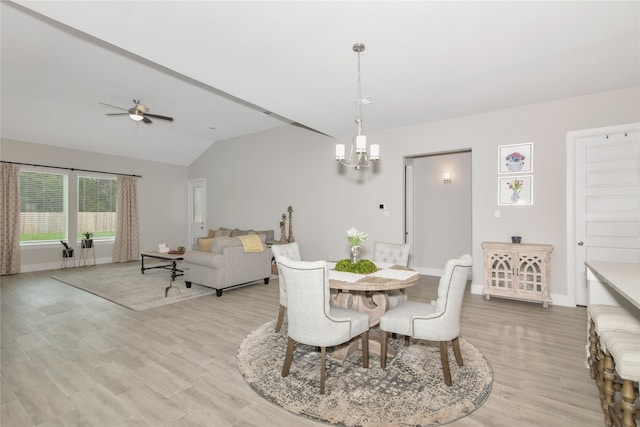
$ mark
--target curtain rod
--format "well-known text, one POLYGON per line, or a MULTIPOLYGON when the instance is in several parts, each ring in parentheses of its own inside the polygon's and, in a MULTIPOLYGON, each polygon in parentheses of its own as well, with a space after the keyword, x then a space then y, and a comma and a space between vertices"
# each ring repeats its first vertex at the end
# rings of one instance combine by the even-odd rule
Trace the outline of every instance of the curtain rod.
POLYGON ((142 178, 142 175, 128 174, 117 173, 100 171, 84 169, 64 167, 35 164, 18 162, 4 161, 0 161, 1 163, 16 164, 37 167, 42 167, 58 169, 74 171, 90 172, 95 173, 109 174, 112 175, 129 176, 142 178))

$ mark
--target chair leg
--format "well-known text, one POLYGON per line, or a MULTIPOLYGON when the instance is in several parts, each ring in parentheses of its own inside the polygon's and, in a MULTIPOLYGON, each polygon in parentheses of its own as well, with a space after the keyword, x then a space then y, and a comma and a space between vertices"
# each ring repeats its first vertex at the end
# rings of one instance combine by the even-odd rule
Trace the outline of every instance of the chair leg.
POLYGON ((404 336, 404 345, 408 347, 410 344, 410 336, 404 336))
POLYGON ((447 386, 451 386, 451 376, 449 364, 448 351, 448 345, 447 341, 440 341, 440 348, 441 362, 443 371, 444 381, 447 386))
POLYGON ((387 345, 387 337, 388 333, 386 331, 382 330, 381 331, 381 337, 380 366, 382 369, 386 368, 387 345))
POLYGON ((295 346, 295 341, 289 337, 288 336, 288 341, 287 346, 285 360, 282 372, 282 377, 287 377, 289 373, 290 367, 292 362, 294 346, 295 346))
POLYGON ((605 426, 610 427, 613 425, 613 420, 610 415, 609 408, 614 403, 615 385, 614 387, 615 379, 615 363, 611 355, 607 352, 604 356, 605 360, 604 362, 603 387, 603 395, 604 399, 603 406, 604 418, 605 426))
POLYGON ((369 335, 368 330, 361 334, 361 336, 362 344, 361 342, 362 350, 363 364, 363 368, 368 368, 369 366, 369 335))
POLYGON ((457 337, 452 340, 452 344, 456 361, 458 365, 459 366, 463 366, 463 362, 459 341, 459 337, 457 337))
POLYGON ((279 333, 282 325, 286 308, 282 305, 280 305, 276 324, 275 329, 275 333, 279 333))
POLYGON ((321 368, 320 389, 320 394, 324 394, 325 386, 325 382, 326 360, 326 347, 322 346, 324 347, 321 347, 321 368))
POLYGON ((622 408, 622 420, 621 422, 623 426, 635 426, 634 416, 636 409, 634 403, 636 399, 635 389, 631 380, 624 379, 621 393, 623 400, 621 404, 622 408))
POLYGON ((590 375, 593 380, 597 380, 597 335, 595 331, 595 324, 593 320, 590 321, 589 336, 589 350, 588 363, 590 370, 590 375))

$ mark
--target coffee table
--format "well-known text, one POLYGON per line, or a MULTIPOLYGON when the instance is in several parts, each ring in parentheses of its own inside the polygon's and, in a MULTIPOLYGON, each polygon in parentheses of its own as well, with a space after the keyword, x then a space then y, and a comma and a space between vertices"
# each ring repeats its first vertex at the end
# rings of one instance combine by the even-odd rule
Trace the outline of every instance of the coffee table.
POLYGON ((145 270, 160 268, 168 269, 171 270, 171 280, 174 281, 176 277, 183 275, 183 271, 177 268, 177 261, 183 260, 184 253, 172 254, 164 252, 154 251, 141 252, 141 272, 143 275, 145 270), (145 261, 145 257, 158 259, 172 262, 170 264, 156 265, 149 267, 145 267, 144 263, 145 261))
POLYGON ((141 274, 144 274, 145 270, 160 268, 171 270, 170 286, 165 289, 165 297, 167 296, 170 288, 171 288, 176 277, 183 275, 183 270, 177 269, 177 261, 183 260, 184 253, 170 254, 170 253, 155 251, 149 251, 145 252, 141 252, 141 274), (150 267, 145 267, 145 257, 163 260, 170 261, 170 264, 155 265, 150 267))

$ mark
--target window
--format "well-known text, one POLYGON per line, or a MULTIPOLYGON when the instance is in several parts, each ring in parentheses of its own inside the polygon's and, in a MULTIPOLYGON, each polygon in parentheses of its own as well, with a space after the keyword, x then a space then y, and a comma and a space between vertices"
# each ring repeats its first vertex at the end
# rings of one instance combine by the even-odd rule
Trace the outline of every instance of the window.
POLYGON ((117 191, 115 178, 100 178, 85 176, 78 176, 78 223, 77 227, 78 239, 82 239, 85 232, 92 232, 95 239, 111 239, 115 238, 116 226, 116 199, 117 191))
POLYGON ((65 239, 67 219, 66 199, 67 191, 67 175, 60 174, 25 171, 20 171, 20 241, 30 243, 56 241, 65 239))

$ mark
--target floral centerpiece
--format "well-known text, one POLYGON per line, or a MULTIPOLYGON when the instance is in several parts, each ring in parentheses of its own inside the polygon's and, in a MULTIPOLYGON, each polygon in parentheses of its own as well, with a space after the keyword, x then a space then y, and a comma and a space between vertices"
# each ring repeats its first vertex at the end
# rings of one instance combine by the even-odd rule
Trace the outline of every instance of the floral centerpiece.
POLYGON ((346 235, 347 240, 351 243, 352 246, 359 247, 363 242, 367 240, 368 236, 367 234, 354 228, 355 227, 351 227, 347 232, 347 237, 346 235))
POLYGON ((347 231, 346 239, 352 244, 350 259, 352 263, 356 263, 360 261, 359 247, 363 242, 367 240, 368 236, 367 234, 352 227, 347 231))
POLYGON ((368 260, 360 260, 359 247, 363 242, 367 240, 368 236, 367 234, 352 227, 347 232, 347 239, 351 245, 350 259, 341 260, 336 265, 336 270, 341 271, 363 274, 371 273, 377 271, 375 264, 368 260))

